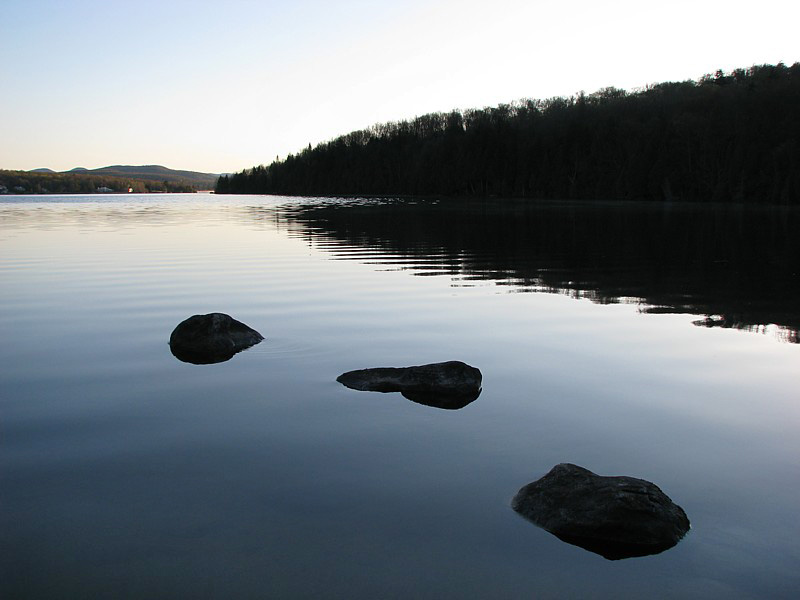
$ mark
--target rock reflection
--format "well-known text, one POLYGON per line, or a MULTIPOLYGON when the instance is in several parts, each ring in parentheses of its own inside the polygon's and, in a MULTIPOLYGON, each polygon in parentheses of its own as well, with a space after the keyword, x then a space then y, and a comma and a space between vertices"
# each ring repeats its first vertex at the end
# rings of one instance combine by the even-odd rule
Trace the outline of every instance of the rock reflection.
POLYGON ((428 392, 402 392, 402 396, 409 400, 418 404, 446 410, 457 410, 463 408, 477 399, 480 395, 482 390, 478 389, 470 393, 462 394, 451 394, 428 392))

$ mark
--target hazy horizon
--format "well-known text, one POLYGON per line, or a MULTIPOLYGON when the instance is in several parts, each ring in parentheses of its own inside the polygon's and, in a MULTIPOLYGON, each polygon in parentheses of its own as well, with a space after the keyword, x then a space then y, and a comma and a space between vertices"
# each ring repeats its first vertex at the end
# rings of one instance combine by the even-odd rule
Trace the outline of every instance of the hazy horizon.
POLYGON ((178 169, 167 165, 157 164, 141 164, 137 165, 119 164, 108 164, 96 167, 89 168, 79 165, 66 169, 56 170, 46 166, 31 168, 33 169, 18 169, 21 171, 27 172, 38 171, 60 173, 68 173, 74 171, 95 171, 101 169, 120 167, 136 167, 140 168, 149 167, 161 167, 173 171, 182 171, 197 172, 205 174, 220 175, 225 173, 207 172, 199 171, 192 169, 178 169))
POLYGON ((562 96, 613 86, 629 90, 655 82, 694 79, 716 70, 800 60, 800 48, 792 29, 800 10, 791 2, 768 1, 756 7, 744 2, 681 2, 652 6, 630 1, 564 4, 502 0, 491 4, 442 0, 376 4, 355 0, 332 4, 314 0, 294 2, 176 2, 168 4, 78 1, 73 3, 9 1, 4 7, 4 20, 11 25, 0 39, 3 117, 4 143, 0 149, 0 168, 13 170, 95 168, 113 165, 162 165, 173 169, 223 174, 266 163, 348 132, 382 122, 409 119, 425 113, 495 105, 517 99, 562 96))

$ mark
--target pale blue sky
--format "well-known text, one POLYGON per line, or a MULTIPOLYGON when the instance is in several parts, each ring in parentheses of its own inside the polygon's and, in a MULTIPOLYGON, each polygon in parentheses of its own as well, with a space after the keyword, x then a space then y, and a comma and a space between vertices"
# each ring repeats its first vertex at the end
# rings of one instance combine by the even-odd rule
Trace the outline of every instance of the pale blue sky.
POLYGON ((405 119, 428 112, 495 105, 525 97, 539 98, 593 91, 609 85, 630 89, 657 81, 690 79, 715 70, 800 60, 797 2, 765 0, 761 2, 682 0, 657 4, 644 1, 439 0, 392 2, 298 0, 293 2, 232 0, 221 2, 80 0, 70 1, 1 0, 0 15, 0 169, 98 167, 114 164, 162 164, 172 168, 217 172, 241 170, 376 122, 405 119))

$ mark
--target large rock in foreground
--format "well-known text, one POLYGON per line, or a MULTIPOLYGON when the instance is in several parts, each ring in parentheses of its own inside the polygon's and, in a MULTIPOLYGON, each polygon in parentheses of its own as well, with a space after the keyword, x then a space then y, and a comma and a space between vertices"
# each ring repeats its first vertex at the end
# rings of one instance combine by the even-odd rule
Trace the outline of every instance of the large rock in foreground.
POLYGON ((523 487, 512 500, 513 509, 532 522, 567 542, 599 554, 611 560, 659 553, 677 544, 689 530, 690 523, 684 511, 667 496, 653 483, 640 479, 622 476, 599 476, 579 466, 565 463, 556 466, 542 478, 523 487))
POLYGON ((349 388, 362 391, 389 392, 400 392, 407 398, 418 403, 445 409, 458 409, 475 400, 481 392, 482 375, 479 369, 458 361, 451 361, 425 365, 400 368, 389 367, 371 368, 347 372, 338 377, 337 381, 349 388))
POLYGON ((209 364, 223 362, 232 358, 235 354, 256 344, 265 339, 259 332, 223 313, 212 313, 204 315, 195 315, 181 322, 171 334, 169 344, 173 355, 181 361, 196 364, 209 364))

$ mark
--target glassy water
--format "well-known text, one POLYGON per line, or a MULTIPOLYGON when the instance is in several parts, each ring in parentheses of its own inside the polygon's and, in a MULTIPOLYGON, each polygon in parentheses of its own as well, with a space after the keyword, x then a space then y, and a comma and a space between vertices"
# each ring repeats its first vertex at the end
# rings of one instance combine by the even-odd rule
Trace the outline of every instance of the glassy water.
POLYGON ((0 200, 0 592, 3 598, 146 597, 705 598, 795 598, 799 590, 800 404, 797 389, 800 316, 799 212, 792 210, 610 204, 307 199, 161 195, 114 197, 5 197, 0 200), (614 561, 563 542, 519 517, 509 506, 515 492, 563 461, 606 475, 627 475, 653 481, 688 513, 693 528, 678 545, 658 555, 614 561), (375 366, 405 366, 458 359, 482 369, 483 392, 462 410, 443 410, 408 401, 400 395, 352 391, 335 382, 344 371, 375 366), (266 340, 220 364, 194 365, 175 360, 167 344, 172 328, 190 315, 222 311, 261 331, 266 340))

